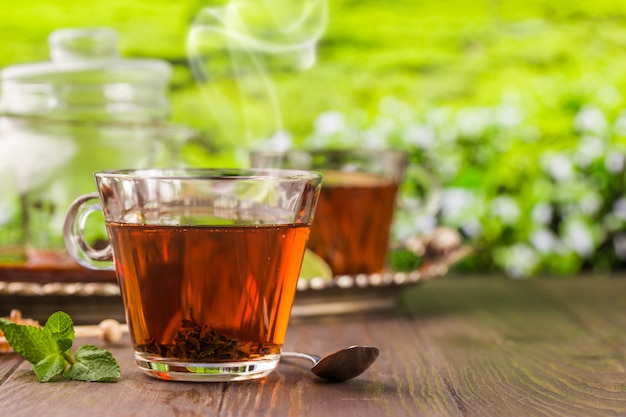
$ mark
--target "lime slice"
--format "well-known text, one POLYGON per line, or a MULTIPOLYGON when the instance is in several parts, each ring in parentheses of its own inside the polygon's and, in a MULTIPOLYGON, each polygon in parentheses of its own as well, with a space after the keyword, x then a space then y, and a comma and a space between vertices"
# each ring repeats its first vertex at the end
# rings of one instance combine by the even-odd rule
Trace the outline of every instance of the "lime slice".
POLYGON ((302 265, 300 274, 300 278, 305 279, 321 278, 327 280, 331 280, 333 276, 331 269, 329 266, 320 256, 308 249, 305 252, 302 265))

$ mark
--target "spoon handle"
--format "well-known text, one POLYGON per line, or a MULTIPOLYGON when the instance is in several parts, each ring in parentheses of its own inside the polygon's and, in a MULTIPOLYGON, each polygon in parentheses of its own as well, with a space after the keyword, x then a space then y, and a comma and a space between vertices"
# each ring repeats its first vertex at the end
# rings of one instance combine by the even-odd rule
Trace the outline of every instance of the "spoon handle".
POLYGON ((281 354, 281 358, 283 357, 288 358, 303 359, 311 361, 314 365, 318 363, 320 360, 322 358, 316 355, 298 352, 282 352, 281 354))

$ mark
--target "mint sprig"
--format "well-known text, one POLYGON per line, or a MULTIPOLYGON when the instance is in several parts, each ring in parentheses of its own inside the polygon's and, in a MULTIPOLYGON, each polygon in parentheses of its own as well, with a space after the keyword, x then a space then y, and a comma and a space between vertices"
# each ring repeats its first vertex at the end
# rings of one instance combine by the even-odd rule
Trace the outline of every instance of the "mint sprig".
POLYGON ((83 381, 100 382, 113 382, 119 380, 121 374, 119 365, 110 352, 93 345, 85 345, 79 348, 73 358, 70 350, 75 339, 74 325, 70 316, 60 310, 50 316, 43 328, 29 325, 21 325, 4 318, 0 318, 0 328, 12 349, 33 365, 33 369, 40 382, 47 382, 60 375, 66 378, 83 381))

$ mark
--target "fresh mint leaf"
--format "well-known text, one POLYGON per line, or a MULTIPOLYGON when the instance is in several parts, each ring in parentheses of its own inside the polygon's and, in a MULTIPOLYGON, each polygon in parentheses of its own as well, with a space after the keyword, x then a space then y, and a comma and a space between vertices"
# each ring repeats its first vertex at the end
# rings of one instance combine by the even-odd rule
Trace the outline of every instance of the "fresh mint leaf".
POLYGON ((63 355, 56 353, 48 356, 38 363, 33 365, 33 369, 38 378, 40 382, 47 382, 56 376, 62 374, 65 370, 67 366, 67 362, 63 355))
POLYGON ((66 351, 70 349, 73 343, 75 335, 73 322, 70 316, 66 313, 60 311, 52 314, 45 323, 44 332, 48 333, 50 336, 56 343, 60 352, 66 351))
POLYGON ((56 312, 50 316, 43 328, 27 325, 18 324, 8 319, 0 318, 0 328, 12 349, 33 365, 33 369, 40 382, 47 382, 61 374, 67 378, 84 381, 103 382, 113 382, 119 380, 121 373, 119 365, 110 352, 92 345, 86 345, 78 349, 74 358, 72 358, 70 349, 75 337, 73 322, 69 315, 63 312, 56 312))
POLYGON ((32 364, 37 364, 49 356, 54 355, 59 353, 57 345, 48 333, 46 333, 40 328, 34 326, 17 324, 9 320, 0 318, 0 328, 12 349, 23 357, 32 364))
POLYGON ((84 381, 97 382, 113 382, 119 380, 121 373, 120 368, 117 362, 110 352, 92 345, 83 345, 76 353, 74 358, 75 362, 65 371, 64 376, 71 379, 84 381))

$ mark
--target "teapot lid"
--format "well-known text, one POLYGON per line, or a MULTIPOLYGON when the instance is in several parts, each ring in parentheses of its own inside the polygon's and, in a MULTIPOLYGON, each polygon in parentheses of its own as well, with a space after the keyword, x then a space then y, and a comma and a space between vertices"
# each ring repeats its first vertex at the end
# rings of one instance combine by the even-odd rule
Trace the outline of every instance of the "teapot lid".
POLYGON ((67 120, 117 121, 140 122, 163 120, 169 115, 169 104, 167 98, 167 91, 172 69, 166 61, 151 59, 121 59, 117 50, 117 32, 109 28, 86 28, 82 29, 64 29, 53 32, 48 39, 51 60, 46 62, 13 65, 0 71, 0 114, 16 116, 33 116, 67 120))

